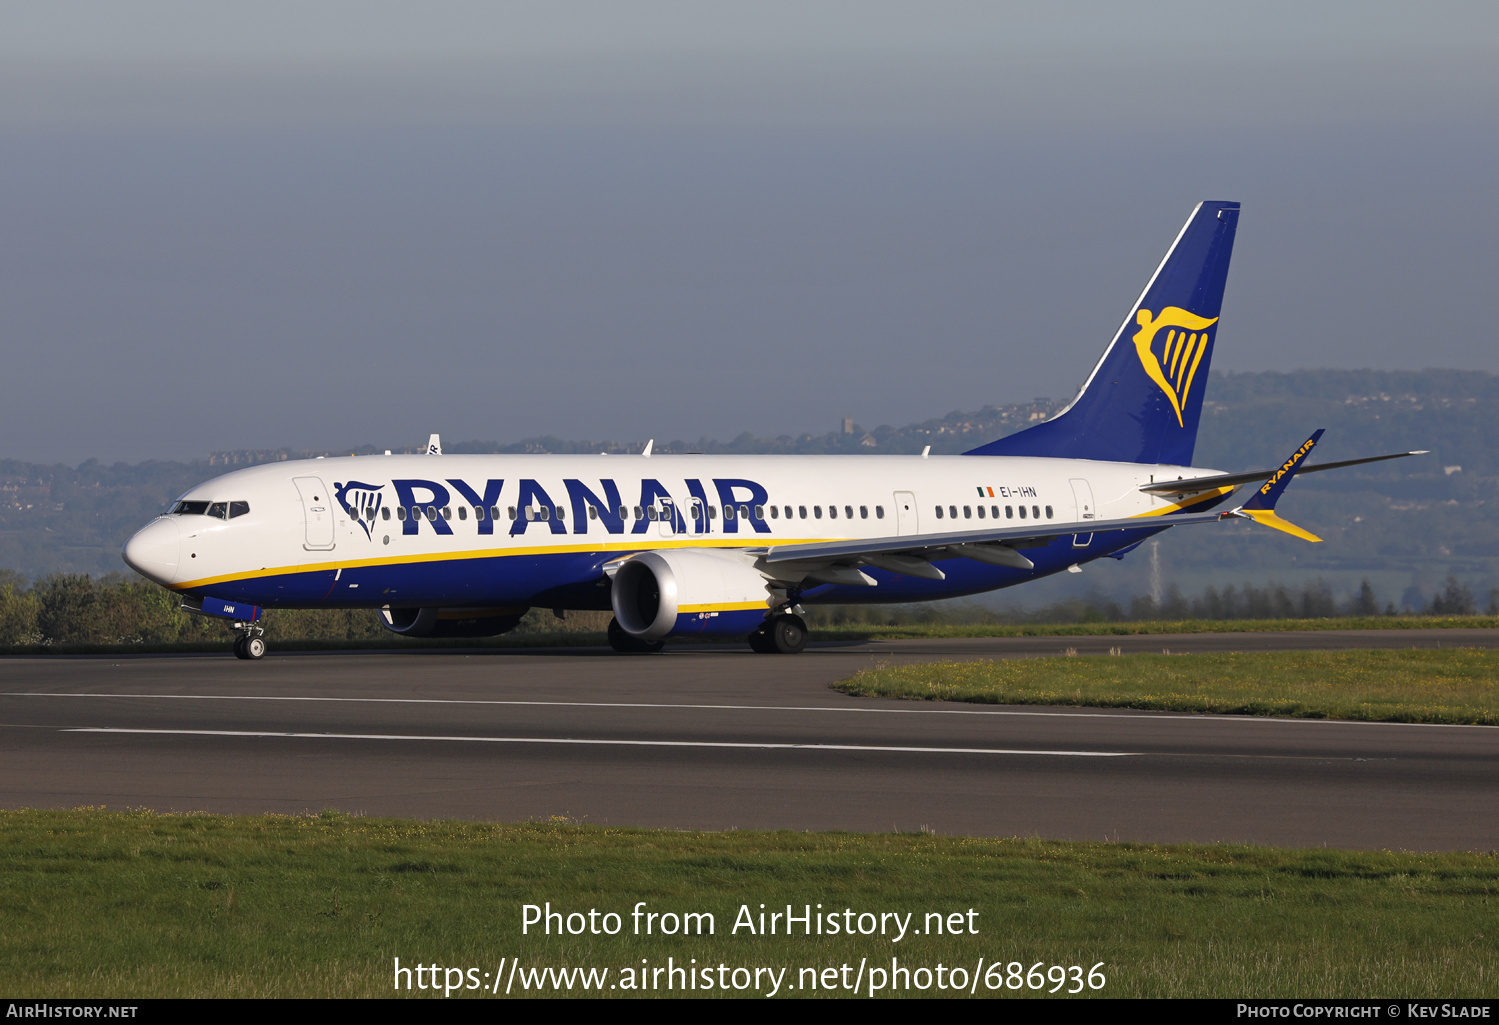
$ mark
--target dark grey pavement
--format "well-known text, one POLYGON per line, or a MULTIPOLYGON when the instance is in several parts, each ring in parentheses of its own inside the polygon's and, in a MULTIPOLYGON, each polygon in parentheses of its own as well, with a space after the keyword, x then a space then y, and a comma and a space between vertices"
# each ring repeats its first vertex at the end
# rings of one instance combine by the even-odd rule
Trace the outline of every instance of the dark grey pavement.
POLYGON ((848 698, 827 684, 875 663, 1135 650, 1172 652, 1357 647, 1496 645, 1493 630, 928 640, 816 646, 795 658, 691 647, 635 658, 594 650, 280 654, 249 664, 225 655, 5 659, 0 670, 0 807, 147 807, 163 811, 302 812, 330 808, 371 815, 512 820, 560 815, 600 824, 706 828, 912 830, 924 827, 948 834, 1160 841, 1224 841, 1357 848, 1487 850, 1499 848, 1499 729, 1276 720, 1095 710, 946 705, 848 698))

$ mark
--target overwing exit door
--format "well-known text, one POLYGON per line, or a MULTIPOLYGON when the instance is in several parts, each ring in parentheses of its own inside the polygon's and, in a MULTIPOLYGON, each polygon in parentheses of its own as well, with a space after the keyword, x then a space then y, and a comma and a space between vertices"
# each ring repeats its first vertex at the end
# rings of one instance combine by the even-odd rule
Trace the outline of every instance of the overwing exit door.
POLYGON ((914 495, 910 492, 895 492, 893 496, 896 516, 897 536, 919 533, 919 516, 914 495))

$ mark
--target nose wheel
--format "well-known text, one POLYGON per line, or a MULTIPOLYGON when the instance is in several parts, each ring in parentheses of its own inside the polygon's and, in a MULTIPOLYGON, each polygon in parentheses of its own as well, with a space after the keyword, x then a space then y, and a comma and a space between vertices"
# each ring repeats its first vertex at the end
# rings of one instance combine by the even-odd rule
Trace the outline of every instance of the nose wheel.
POLYGON ((233 645, 233 650, 236 657, 243 660, 258 660, 264 657, 267 650, 262 628, 253 627, 253 632, 243 632, 236 638, 233 645))

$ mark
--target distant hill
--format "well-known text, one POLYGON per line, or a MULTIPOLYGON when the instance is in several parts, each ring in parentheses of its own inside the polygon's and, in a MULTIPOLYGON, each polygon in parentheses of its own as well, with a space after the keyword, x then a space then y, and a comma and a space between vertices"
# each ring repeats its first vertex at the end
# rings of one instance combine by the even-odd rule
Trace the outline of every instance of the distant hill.
MULTIPOLYGON (((1451 572, 1482 593, 1499 584, 1499 376, 1455 370, 1377 371, 1318 370, 1293 373, 1215 373, 1207 394, 1196 462, 1228 471, 1273 466, 1314 428, 1328 428, 1316 458, 1322 461, 1417 448, 1432 449, 1428 456, 1317 475, 1298 481, 1280 507, 1328 541, 1314 546, 1248 527, 1170 531, 1154 554, 1168 577, 1192 589, 1216 580, 1297 580, 1321 575, 1344 589, 1367 575, 1392 600, 1411 587, 1433 592, 1451 572)), ((157 461, 107 466, 92 460, 75 468, 0 460, 0 565, 32 579, 51 572, 107 573, 123 570, 118 551, 128 535, 191 485, 240 465, 345 452, 274 450, 218 453, 191 463, 157 461)), ((656 451, 722 453, 918 453, 928 444, 938 454, 962 452, 1039 422, 1062 406, 1060 401, 1040 400, 955 413, 902 427, 857 425, 820 435, 657 441, 656 451)), ((591 442, 542 437, 507 443, 476 441, 445 444, 445 452, 637 452, 645 440, 591 442)), ((1090 579, 1103 590, 1140 592, 1148 586, 1149 560, 1141 551, 1090 579)))

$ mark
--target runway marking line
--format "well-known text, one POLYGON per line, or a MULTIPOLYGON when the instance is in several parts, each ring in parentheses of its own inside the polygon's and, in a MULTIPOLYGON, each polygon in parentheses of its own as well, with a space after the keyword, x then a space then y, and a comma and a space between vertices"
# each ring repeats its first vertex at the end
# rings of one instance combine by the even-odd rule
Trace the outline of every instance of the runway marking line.
POLYGON ((1127 710, 1107 712, 1047 712, 1007 709, 931 708, 890 708, 847 706, 765 706, 753 705, 543 701, 476 699, 436 699, 250 695, 142 694, 81 692, 0 692, 0 697, 87 698, 120 698, 125 699, 375 703, 544 707, 623 708, 746 711, 826 712, 853 713, 1092 718, 1147 722, 1169 720, 1227 723, 1274 723, 1308 725, 1339 725, 1493 730, 1497 727, 1478 724, 1408 723, 1381 721, 1297 718, 1216 714, 1173 714, 1127 710))
POLYGON ((64 729, 59 732, 118 734, 343 740, 412 741, 435 741, 514 744, 539 744, 729 749, 831 751, 938 754, 1022 755, 1113 758, 1135 756, 1133 752, 1002 749, 784 743, 766 742, 730 742, 463 736, 321 733, 85 727, 64 729))

